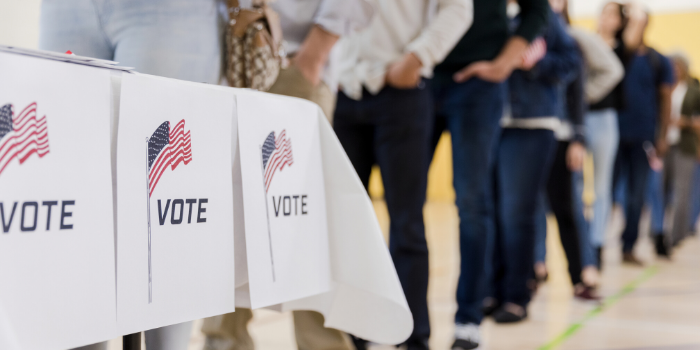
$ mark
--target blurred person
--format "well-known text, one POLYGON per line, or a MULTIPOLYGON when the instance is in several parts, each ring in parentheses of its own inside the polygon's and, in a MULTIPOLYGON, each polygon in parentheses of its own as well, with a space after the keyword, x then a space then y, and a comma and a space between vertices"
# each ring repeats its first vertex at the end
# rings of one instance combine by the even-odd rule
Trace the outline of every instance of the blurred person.
MULTIPOLYGON (((331 122, 336 101, 337 73, 337 52, 333 48, 340 37, 367 26, 374 11, 372 6, 367 0, 286 0, 271 2, 270 5, 279 15, 287 53, 291 63, 289 67, 281 69, 277 79, 268 92, 306 99, 317 104, 331 122)), ((253 316, 251 309, 237 308, 235 312, 205 319, 201 330, 206 335, 205 350, 247 350, 256 348, 246 326, 253 316)), ((338 330, 324 327, 324 316, 317 311, 293 311, 296 344, 300 350, 352 350, 352 340, 344 333, 338 330)), ((242 8, 250 6, 251 0, 239 2, 242 8)))
MULTIPOLYGON (((61 52, 69 50, 78 55, 117 61, 124 66, 134 67, 140 72, 191 81, 215 84, 219 81, 222 57, 222 30, 223 20, 219 13, 218 1, 156 0, 147 2, 132 0, 108 0, 96 2, 89 0, 43 0, 41 9, 39 49, 61 52)), ((192 321, 145 331, 145 340, 149 349, 186 350, 191 332, 192 321)), ((85 350, 107 349, 107 342, 79 348, 85 350)))
MULTIPOLYGON (((495 175, 496 234, 493 253, 494 263, 488 280, 492 285, 492 296, 494 303, 490 308, 494 320, 498 323, 520 322, 527 317, 527 306, 530 302, 531 292, 528 282, 534 260, 535 241, 538 217, 542 213, 538 209, 539 195, 544 191, 557 145, 555 132, 561 125, 560 110, 563 103, 561 90, 580 74, 582 61, 575 42, 566 32, 558 15, 550 13, 543 36, 537 39, 531 46, 530 52, 524 56, 524 63, 508 80, 510 106, 501 123, 503 130, 497 149, 495 175)), ((517 15, 512 23, 516 23, 521 19, 517 15)))
POLYGON ((689 76, 689 61, 686 55, 680 52, 670 56, 675 68, 676 81, 671 98, 671 120, 667 135, 670 148, 665 158, 663 175, 664 183, 668 183, 665 196, 673 198, 668 200, 671 208, 669 218, 672 224, 666 225, 672 229, 666 234, 662 231, 654 231, 657 255, 664 257, 670 256, 670 248, 676 245, 687 236, 691 205, 694 174, 698 159, 698 137, 697 130, 700 126, 700 88, 697 80, 689 76), (669 192, 673 196, 668 196, 669 192))
POLYGON ((660 157, 664 156, 669 148, 666 138, 671 108, 671 93, 675 78, 670 61, 655 50, 645 45, 643 38, 649 17, 638 5, 626 5, 630 18, 629 27, 635 18, 641 22, 643 29, 634 41, 640 43, 636 50, 631 52, 623 84, 623 101, 618 118, 620 141, 614 169, 614 186, 621 186, 625 198, 624 211, 626 222, 622 237, 623 262, 631 265, 642 266, 642 262, 632 253, 639 234, 639 222, 647 188, 647 180, 651 167, 650 162, 654 162, 655 156, 649 156, 648 153, 654 153, 660 157))
POLYGON ((494 236, 491 177, 496 144, 500 133, 500 121, 506 96, 506 88, 504 82, 515 68, 522 64, 522 55, 526 50, 529 42, 537 36, 546 22, 548 7, 546 0, 518 0, 521 7, 521 22, 514 35, 509 35, 506 0, 474 0, 474 23, 441 64, 436 66, 432 86, 435 110, 433 139, 429 145, 432 156, 439 137, 446 128, 450 131, 452 142, 454 185, 459 216, 460 248, 461 257, 459 278, 456 295, 458 307, 455 317, 455 339, 451 349, 473 349, 479 346, 480 340, 479 326, 483 317, 481 308, 485 293, 485 271, 487 244, 494 236))
MULTIPOLYGON (((597 35, 581 29, 569 27, 568 0, 550 0, 550 4, 554 12, 559 14, 566 24, 568 32, 576 41, 583 57, 580 73, 565 89, 566 102, 561 110, 563 123, 555 134, 558 140, 557 151, 547 185, 547 194, 551 208, 557 220, 561 242, 567 257, 569 274, 573 285, 575 297, 590 300, 596 300, 600 298, 595 292, 599 278, 595 256, 586 219, 583 214, 583 163, 586 153, 584 115, 587 110, 587 104, 597 102, 612 90, 621 80, 624 74, 624 67, 608 45, 597 35)), ((547 270, 545 265, 546 223, 542 217, 543 224, 538 226, 535 272, 537 281, 543 281, 547 275, 547 270)))
MULTIPOLYGON (((603 93, 604 89, 586 89, 594 95, 588 95, 590 102, 589 110, 585 117, 587 143, 588 149, 591 153, 594 165, 594 184, 595 200, 593 204, 593 216, 590 228, 591 238, 596 254, 596 260, 598 268, 602 268, 602 249, 605 239, 609 219, 612 208, 612 202, 614 166, 619 144, 619 136, 618 111, 622 109, 625 102, 622 83, 620 82, 613 90, 607 93, 603 93)), ((641 44, 641 38, 644 28, 645 16, 642 9, 636 5, 630 8, 629 15, 625 15, 625 6, 615 2, 609 2, 603 7, 598 24, 598 34, 607 45, 611 48, 625 68, 629 63, 634 52, 641 44)))
MULTIPOLYGON (((437 9, 432 8, 430 0, 375 0, 377 11, 369 27, 349 37, 342 42, 340 80, 340 89, 334 120, 334 130, 366 189, 373 165, 378 164, 381 172, 390 219, 389 248, 410 309, 413 315, 414 327, 412 334, 405 343, 406 349, 429 349, 430 326, 427 301, 429 274, 428 249, 425 237, 423 211, 426 193, 429 151, 426 147, 432 134, 433 99, 429 87, 433 67, 445 58, 472 23, 473 13, 472 0, 437 0, 437 9)), ((353 338, 358 350, 368 348, 365 340, 353 338)))

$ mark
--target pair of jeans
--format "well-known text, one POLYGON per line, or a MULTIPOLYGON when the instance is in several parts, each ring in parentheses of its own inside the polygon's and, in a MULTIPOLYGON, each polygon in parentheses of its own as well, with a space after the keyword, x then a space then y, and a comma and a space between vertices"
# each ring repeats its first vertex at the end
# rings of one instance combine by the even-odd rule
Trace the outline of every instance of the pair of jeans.
POLYGON ((676 163, 680 154, 680 149, 675 145, 670 147, 663 159, 664 167, 661 171, 657 171, 651 168, 647 182, 647 201, 650 207, 651 216, 650 229, 652 235, 663 235, 664 231, 666 211, 669 209, 674 201, 674 197, 678 195, 674 181, 676 177, 677 165, 676 163))
POLYGON ((398 89, 386 86, 375 96, 364 89, 362 99, 358 101, 351 99, 340 91, 338 97, 334 120, 334 130, 363 184, 367 189, 373 164, 377 164, 381 171, 385 192, 385 197, 390 219, 389 249, 401 284, 414 320, 414 329, 406 344, 409 349, 427 349, 430 330, 427 297, 429 274, 428 249, 424 231, 423 206, 426 198, 427 180, 427 164, 429 160, 429 151, 426 146, 431 138, 433 102, 428 82, 424 82, 418 89, 398 89))
POLYGON ((567 258, 569 275, 573 285, 581 283, 581 274, 583 267, 596 265, 593 248, 590 241, 588 226, 583 214, 583 203, 582 199, 583 181, 582 172, 572 172, 567 166, 567 153, 570 143, 566 141, 559 141, 554 159, 546 186, 546 195, 552 211, 557 221, 561 243, 567 258))
MULTIPOLYGON (((459 245, 461 257, 457 294, 458 308, 455 317, 455 322, 461 324, 480 324, 483 317, 482 303, 485 296, 486 280, 485 272, 489 239, 493 239, 494 229, 493 224, 492 173, 495 149, 501 129, 499 123, 502 116, 506 93, 506 84, 488 82, 475 78, 463 83, 458 83, 445 79, 434 81, 433 93, 435 102, 435 136, 442 132, 441 127, 447 127, 451 133, 454 178, 453 182, 456 195, 456 203, 460 220, 459 227, 460 241, 459 245)), ((432 147, 436 144, 433 138, 432 147)))
POLYGON ((590 226, 590 239, 594 248, 599 248, 603 246, 608 225, 608 221, 612 207, 612 195, 614 166, 619 142, 619 129, 616 109, 607 109, 587 112, 584 119, 586 130, 587 147, 592 156, 594 165, 594 186, 595 200, 593 204, 593 216, 590 226))
POLYGON ((696 163, 692 180, 691 201, 691 211, 689 215, 689 232, 695 232, 697 220, 700 215, 700 163, 696 159, 696 163))
POLYGON ((78 55, 117 61, 123 66, 134 67, 138 72, 183 80, 215 84, 219 82, 223 56, 223 18, 220 11, 223 2, 216 0, 46 0, 42 1, 39 47, 44 50, 63 52, 70 50, 78 55))
POLYGON ((614 183, 616 187, 624 186, 621 190, 624 197, 624 211, 626 223, 622 236, 622 249, 624 253, 631 253, 639 235, 639 223, 647 189, 647 180, 651 168, 644 147, 645 140, 629 140, 621 139, 619 145, 618 152, 615 164, 614 174, 614 183))
MULTIPOLYGON (((200 1, 188 0, 43 0, 41 10, 39 49, 61 52, 70 50, 79 55, 118 61, 120 65, 133 67, 139 72, 178 79, 215 84, 219 82, 222 56, 222 18, 219 11, 221 2, 214 0, 200 1)), ((179 324, 146 331, 145 339, 149 349, 183 350, 187 348, 191 330, 192 322, 179 324)), ((89 346, 97 350, 106 347, 106 342, 89 346)))
POLYGON ((556 139, 552 130, 507 128, 502 133, 498 147, 495 171, 495 190, 496 232, 493 252, 494 270, 489 278, 494 289, 494 297, 502 303, 512 303, 526 307, 531 297, 531 291, 528 287, 528 280, 531 275, 534 258, 536 230, 538 225, 540 196, 545 188, 556 149, 556 139))

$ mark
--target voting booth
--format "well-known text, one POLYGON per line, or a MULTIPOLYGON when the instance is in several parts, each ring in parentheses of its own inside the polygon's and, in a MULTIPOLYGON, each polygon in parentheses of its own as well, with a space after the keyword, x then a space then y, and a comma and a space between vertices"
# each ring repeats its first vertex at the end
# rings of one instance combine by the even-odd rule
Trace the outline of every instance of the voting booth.
POLYGON ((406 340, 413 328, 412 317, 367 194, 319 106, 304 100, 258 92, 143 75, 109 61, 0 46, 0 191, 0 349, 65 349, 111 339, 118 336, 234 311, 238 307, 317 311, 325 315, 326 325, 378 343, 396 344, 406 340))

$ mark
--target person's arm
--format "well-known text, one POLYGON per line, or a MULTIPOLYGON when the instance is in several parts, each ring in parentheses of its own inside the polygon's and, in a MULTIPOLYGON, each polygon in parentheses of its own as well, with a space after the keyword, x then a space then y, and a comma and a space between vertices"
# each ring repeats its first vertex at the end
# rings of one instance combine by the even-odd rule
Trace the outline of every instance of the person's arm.
POLYGON ((624 77, 624 68, 620 60, 600 36, 581 29, 574 28, 570 32, 579 45, 581 49, 587 67, 587 71, 585 79, 585 91, 586 101, 592 104, 598 102, 610 93, 624 77))
POLYGON ((560 21, 553 13, 548 21, 547 32, 545 39, 547 42, 547 53, 533 68, 528 71, 528 75, 534 79, 542 79, 555 83, 567 83, 573 81, 576 77, 579 71, 581 64, 581 56, 576 42, 567 34, 560 21))
POLYGON ((322 72, 328 59, 331 50, 340 37, 348 34, 352 31, 360 29, 368 25, 373 14, 373 8, 370 3, 365 0, 323 0, 320 4, 314 17, 314 24, 292 60, 292 64, 300 70, 303 76, 315 86, 320 82, 322 72))
POLYGON ((454 74, 453 79, 457 82, 463 82, 473 77, 478 77, 484 80, 494 82, 501 82, 508 78, 514 69, 518 68, 522 62, 522 55, 527 50, 528 44, 540 34, 542 29, 546 25, 549 12, 549 5, 547 0, 519 0, 521 21, 513 36, 507 42, 497 57, 491 61, 481 61, 473 63, 454 74))
MULTIPOLYGON (((419 85, 422 67, 427 67, 431 68, 441 62, 473 23, 473 0, 438 0, 438 10, 435 17, 428 26, 423 29, 419 36, 407 45, 404 56, 398 61, 391 64, 388 69, 386 79, 387 84, 399 88, 412 88, 419 85)), ((406 2, 407 6, 411 6, 412 2, 406 2)), ((426 5, 429 1, 423 1, 426 5)))
POLYGON ((647 14, 642 6, 636 2, 631 2, 625 6, 629 20, 623 32, 622 37, 625 47, 628 52, 634 52, 642 45, 644 33, 648 20, 647 14))
POLYGON ((671 98, 673 89, 671 84, 661 84, 659 87, 659 133, 657 137, 656 146, 657 152, 659 156, 664 156, 668 148, 666 137, 669 124, 671 120, 671 98))

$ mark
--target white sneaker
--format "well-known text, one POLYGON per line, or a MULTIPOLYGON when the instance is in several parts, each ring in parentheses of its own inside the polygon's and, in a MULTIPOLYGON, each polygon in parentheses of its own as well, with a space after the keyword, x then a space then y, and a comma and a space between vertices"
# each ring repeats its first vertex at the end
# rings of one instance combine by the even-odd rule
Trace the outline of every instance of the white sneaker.
POLYGON ((451 348, 453 350, 470 350, 478 348, 481 341, 480 337, 479 326, 470 322, 469 324, 455 324, 455 340, 451 348))

